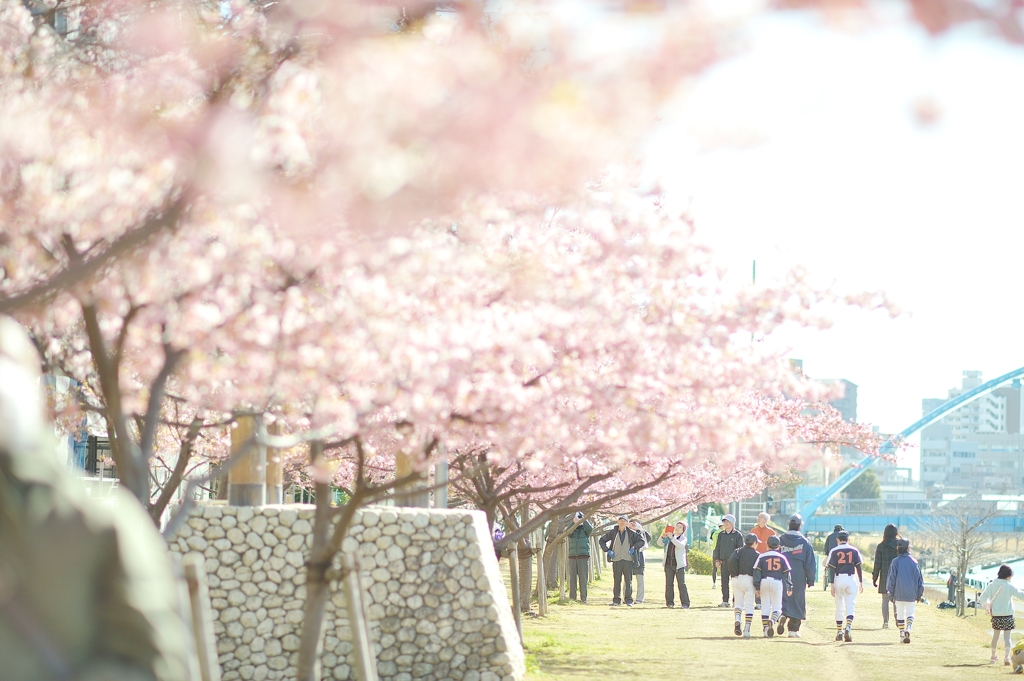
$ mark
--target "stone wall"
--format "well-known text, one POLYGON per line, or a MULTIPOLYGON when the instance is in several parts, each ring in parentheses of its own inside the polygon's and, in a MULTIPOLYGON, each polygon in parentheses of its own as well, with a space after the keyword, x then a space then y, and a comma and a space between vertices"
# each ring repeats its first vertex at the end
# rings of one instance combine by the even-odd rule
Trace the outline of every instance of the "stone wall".
MULTIPOLYGON (((381 680, 454 679, 465 681, 509 681, 525 675, 523 654, 484 516, 480 512, 416 509, 372 508, 358 513, 342 550, 358 554, 381 680)), ((171 550, 205 556, 223 681, 294 679, 305 594, 305 562, 311 542, 313 511, 311 506, 232 507, 212 505, 197 508, 170 542, 171 550)), ((354 678, 354 658, 343 593, 340 587, 333 589, 325 617, 322 679, 354 678)))

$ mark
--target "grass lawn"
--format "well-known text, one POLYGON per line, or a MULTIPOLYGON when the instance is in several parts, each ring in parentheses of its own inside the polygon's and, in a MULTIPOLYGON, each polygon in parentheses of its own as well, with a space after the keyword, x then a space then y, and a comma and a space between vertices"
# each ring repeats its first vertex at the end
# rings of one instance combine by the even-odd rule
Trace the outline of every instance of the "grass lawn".
POLYGON ((997 667, 988 666, 990 633, 985 615, 960 619, 935 607, 937 593, 927 595, 932 605, 918 605, 912 644, 899 644, 894 620, 889 630, 881 629, 881 596, 869 585, 859 597, 852 643, 835 643, 834 601, 819 585, 808 590, 809 618, 802 626, 802 639, 760 638, 759 611, 755 611, 755 637, 747 641, 732 635, 733 610, 715 607, 721 600, 720 589, 712 590, 710 577, 688 575, 691 609, 668 609, 664 606, 664 575, 660 563, 650 559, 646 572, 646 603, 632 607, 611 608, 611 569, 605 570, 600 581, 590 584, 589 604, 559 603, 552 597, 547 618, 524 616, 524 641, 527 655, 528 679, 588 679, 613 677, 620 673, 635 674, 644 679, 700 679, 769 678, 766 667, 778 665, 778 674, 787 679, 840 679, 847 681, 884 679, 941 681, 993 677, 1011 672, 1003 665, 1001 648, 997 667))

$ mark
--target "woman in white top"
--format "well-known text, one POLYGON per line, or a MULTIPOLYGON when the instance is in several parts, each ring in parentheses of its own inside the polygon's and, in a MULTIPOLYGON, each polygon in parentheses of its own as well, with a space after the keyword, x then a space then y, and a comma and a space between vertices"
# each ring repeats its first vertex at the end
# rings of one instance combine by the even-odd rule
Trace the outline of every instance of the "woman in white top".
POLYGON ((999 633, 1003 631, 1005 656, 1004 661, 1005 666, 1010 666, 1011 644, 1010 635, 1015 626, 1013 598, 1024 601, 1024 592, 1011 584, 1009 580, 1012 576, 1012 569, 1007 565, 1002 565, 998 570, 997 579, 990 583, 982 594, 979 600, 987 605, 990 612, 993 632, 990 663, 995 664, 997 660, 997 652, 999 633))

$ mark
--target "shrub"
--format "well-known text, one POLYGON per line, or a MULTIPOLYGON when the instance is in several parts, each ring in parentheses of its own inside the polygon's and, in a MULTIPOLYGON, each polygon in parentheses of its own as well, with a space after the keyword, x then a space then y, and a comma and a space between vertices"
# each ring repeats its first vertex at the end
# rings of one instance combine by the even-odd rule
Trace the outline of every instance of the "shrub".
POLYGON ((689 568, 689 572, 700 575, 711 575, 713 564, 712 560, 708 554, 698 550, 692 549, 687 553, 689 568))

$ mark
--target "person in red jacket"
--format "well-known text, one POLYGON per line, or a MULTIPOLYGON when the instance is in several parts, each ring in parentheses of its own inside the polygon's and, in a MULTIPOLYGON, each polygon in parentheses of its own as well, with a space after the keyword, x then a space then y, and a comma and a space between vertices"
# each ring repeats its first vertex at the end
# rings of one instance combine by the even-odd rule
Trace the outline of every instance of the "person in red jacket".
POLYGON ((767 512, 760 512, 757 517, 756 525, 750 530, 758 539, 756 547, 755 547, 759 554, 765 553, 769 549, 767 545, 767 541, 769 537, 776 536, 776 532, 766 524, 770 521, 771 517, 767 512))

